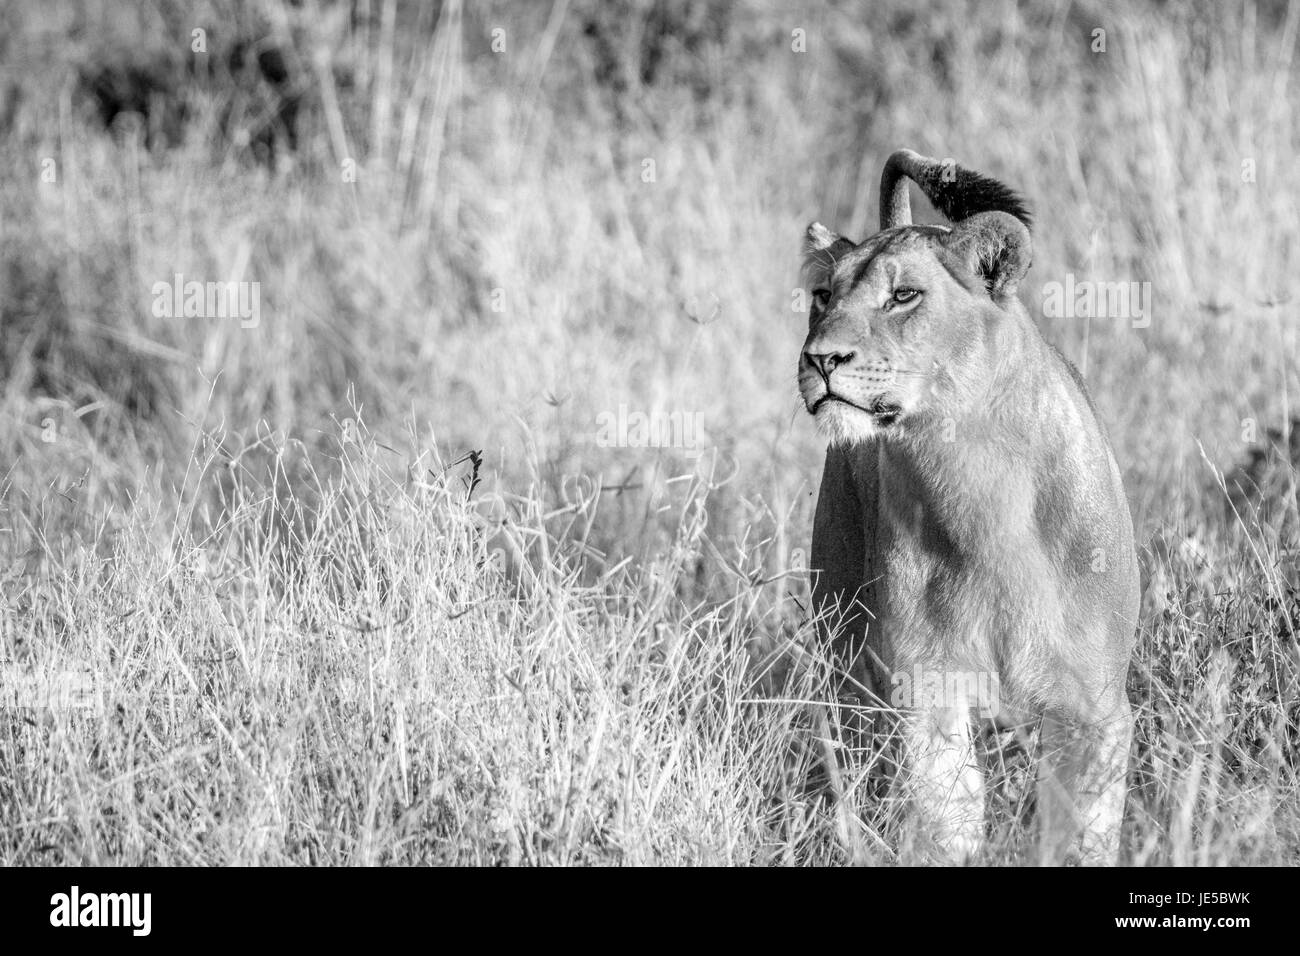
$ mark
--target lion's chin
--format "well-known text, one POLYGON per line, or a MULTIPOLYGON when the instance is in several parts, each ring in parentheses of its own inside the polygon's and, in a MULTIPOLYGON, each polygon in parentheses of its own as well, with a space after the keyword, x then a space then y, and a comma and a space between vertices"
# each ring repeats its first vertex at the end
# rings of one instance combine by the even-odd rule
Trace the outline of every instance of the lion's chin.
POLYGON ((886 429, 876 416, 842 402, 832 400, 824 402, 813 415, 819 430, 828 437, 832 445, 847 446, 873 441, 884 433, 886 429))

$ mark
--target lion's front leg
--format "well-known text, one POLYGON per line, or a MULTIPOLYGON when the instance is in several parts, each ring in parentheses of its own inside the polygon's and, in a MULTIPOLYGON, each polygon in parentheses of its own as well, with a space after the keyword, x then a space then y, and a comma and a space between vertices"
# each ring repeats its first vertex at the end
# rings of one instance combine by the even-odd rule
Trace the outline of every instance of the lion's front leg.
POLYGON ((947 862, 959 864, 969 861, 980 850, 984 837, 984 778, 974 746, 970 708, 966 706, 923 707, 902 714, 906 791, 922 836, 931 835, 947 862))
POLYGON ((1132 732, 1132 713, 1126 699, 1118 704, 1102 719, 1086 721, 1050 713, 1044 717, 1041 735, 1041 756, 1038 771, 1038 803, 1041 822, 1040 861, 1043 865, 1060 865, 1071 861, 1093 866, 1114 866, 1118 861, 1121 827, 1127 790, 1127 772, 1132 732))

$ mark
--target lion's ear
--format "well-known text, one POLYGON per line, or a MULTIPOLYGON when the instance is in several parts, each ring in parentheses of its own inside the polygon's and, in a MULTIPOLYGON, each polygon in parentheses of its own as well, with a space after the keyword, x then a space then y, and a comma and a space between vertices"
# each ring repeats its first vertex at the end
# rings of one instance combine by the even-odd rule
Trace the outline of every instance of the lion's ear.
POLYGON ((976 275, 982 278, 991 296, 996 298, 1014 294, 1020 281, 1027 272, 1032 260, 1032 242, 1028 229, 1020 220, 1006 213, 991 211, 976 214, 955 224, 943 244, 976 275))
POLYGON ((827 228, 819 222, 812 222, 805 233, 803 268, 805 273, 810 279, 823 277, 829 274, 837 260, 855 248, 854 243, 827 228))

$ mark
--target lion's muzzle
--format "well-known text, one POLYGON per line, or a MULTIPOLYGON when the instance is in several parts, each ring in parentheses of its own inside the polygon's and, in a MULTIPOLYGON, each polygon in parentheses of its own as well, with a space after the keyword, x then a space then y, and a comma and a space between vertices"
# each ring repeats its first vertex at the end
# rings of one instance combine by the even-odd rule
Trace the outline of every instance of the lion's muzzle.
POLYGON ((902 411, 900 403, 889 393, 896 380, 895 372, 889 360, 877 357, 868 358, 849 348, 837 348, 814 340, 809 342, 800 358, 799 385, 807 410, 815 416, 827 404, 838 404, 870 416, 882 424, 890 424, 902 411))

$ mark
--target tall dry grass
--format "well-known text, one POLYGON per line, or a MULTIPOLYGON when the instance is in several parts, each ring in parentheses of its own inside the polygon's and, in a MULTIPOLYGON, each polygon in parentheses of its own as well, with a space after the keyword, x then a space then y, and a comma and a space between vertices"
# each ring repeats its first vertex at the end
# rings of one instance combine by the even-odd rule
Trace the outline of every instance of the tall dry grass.
MULTIPOLYGON (((1043 318, 1042 331, 1084 370, 1125 472, 1146 570, 1142 625, 1130 690, 1140 718, 1125 833, 1126 863, 1294 863, 1298 839, 1295 477, 1288 455, 1297 352, 1296 3, 1095 6, 1075 3, 692 4, 669 2, 502 4, 79 3, 60 0, 0 11, 0 300, 0 655, 29 674, 88 669, 105 703, 101 713, 8 708, 0 717, 0 857, 6 863, 808 862, 924 860, 924 834, 899 833, 896 808, 871 793, 877 753, 856 749, 821 707, 829 677, 806 624, 804 564, 821 443, 799 409, 792 376, 805 319, 793 309, 800 230, 815 217, 858 237, 872 231, 879 163, 897 145, 959 159, 1017 185, 1037 208, 1035 264, 1024 297, 1037 313, 1043 284, 1066 277, 1151 282, 1152 323, 1043 318), (259 282, 262 322, 154 316, 151 288, 175 276, 259 282), (705 452, 605 442, 600 421, 621 408, 701 415, 705 452), (85 78, 126 63, 158 78, 144 118, 102 126, 85 78), (241 36, 282 51, 290 79, 282 89, 222 68, 241 36), (828 749, 838 757, 840 810, 806 784, 828 749), (1268 466, 1241 495, 1234 466, 1253 449, 1268 466), (295 150, 275 124, 281 95, 298 104, 295 150), (190 53, 194 27, 207 29, 207 61, 190 53)), ((1014 753, 984 862, 1022 862, 1034 812, 1014 753)))

